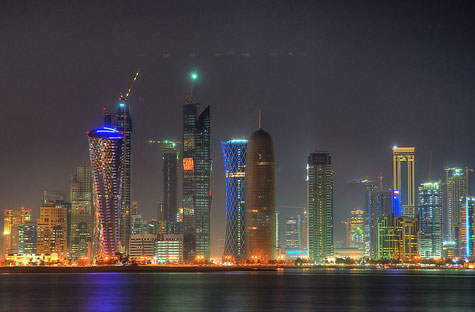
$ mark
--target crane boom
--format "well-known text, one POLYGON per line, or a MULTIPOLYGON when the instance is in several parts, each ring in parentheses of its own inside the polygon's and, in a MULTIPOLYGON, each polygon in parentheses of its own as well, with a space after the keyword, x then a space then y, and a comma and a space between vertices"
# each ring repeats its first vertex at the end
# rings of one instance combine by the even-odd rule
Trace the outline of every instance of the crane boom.
POLYGON ((141 70, 141 68, 139 67, 134 77, 126 94, 124 98, 124 101, 128 101, 127 100, 131 92, 137 78, 138 77, 141 70))

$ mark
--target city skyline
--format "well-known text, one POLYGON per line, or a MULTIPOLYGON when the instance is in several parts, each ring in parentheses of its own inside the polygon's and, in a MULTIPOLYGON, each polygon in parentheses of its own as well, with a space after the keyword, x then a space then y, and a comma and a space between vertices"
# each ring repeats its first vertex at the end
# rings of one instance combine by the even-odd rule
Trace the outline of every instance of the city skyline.
MULTIPOLYGON (((355 198, 360 198, 361 188, 346 183, 347 179, 365 176, 376 177, 382 170, 386 187, 391 179, 391 146, 416 146, 416 186, 425 181, 429 160, 429 151, 433 152, 433 177, 444 181, 444 169, 448 167, 474 168, 474 150, 465 143, 475 134, 468 117, 474 115, 471 76, 473 47, 465 43, 471 36, 468 19, 436 21, 435 16, 448 8, 437 6, 432 14, 420 6, 411 7, 417 16, 404 23, 385 7, 378 7, 382 16, 395 18, 395 23, 384 22, 372 11, 353 10, 381 27, 392 40, 384 50, 379 44, 384 37, 362 22, 356 24, 358 42, 345 32, 350 28, 338 20, 327 36, 313 30, 329 19, 324 17, 330 8, 310 8, 323 22, 317 22, 305 15, 306 28, 290 22, 291 32, 300 29, 303 37, 292 38, 285 30, 287 20, 276 15, 270 17, 271 23, 260 23, 258 17, 264 10, 256 4, 257 11, 237 24, 263 25, 265 30, 256 39, 269 38, 269 44, 244 45, 242 38, 253 38, 248 27, 237 33, 222 46, 211 44, 194 52, 190 46, 174 46, 172 38, 165 38, 164 46, 142 44, 148 32, 141 26, 144 35, 135 39, 131 33, 124 34, 132 48, 117 49, 117 40, 108 43, 90 58, 66 51, 57 39, 47 36, 49 24, 35 20, 39 27, 33 31, 38 37, 46 36, 42 43, 32 42, 39 53, 33 57, 38 69, 22 65, 19 70, 8 67, 2 72, 12 79, 5 79, 4 125, 16 135, 4 134, 5 147, 12 152, 4 156, 3 162, 8 164, 2 186, 3 209, 13 209, 22 206, 32 210, 33 219, 38 218, 43 189, 68 189, 69 177, 75 167, 88 159, 84 130, 100 124, 100 108, 105 105, 113 106, 119 90, 125 90, 137 66, 144 67, 129 101, 134 120, 135 178, 132 200, 138 200, 143 214, 150 218, 155 214, 157 201, 162 201, 159 162, 156 147, 147 145, 147 139, 155 137, 180 138, 181 107, 188 87, 186 76, 191 69, 198 68, 202 76, 195 89, 195 98, 205 106, 211 105, 213 114, 211 157, 214 161, 212 179, 213 200, 211 230, 212 248, 217 248, 219 239, 224 237, 224 173, 219 141, 250 134, 254 128, 258 107, 264 110, 263 123, 275 140, 277 196, 277 206, 303 206, 305 202, 305 156, 316 148, 330 150, 335 168, 335 233, 338 240, 344 238, 344 227, 339 224, 355 206, 355 198), (64 55, 64 72, 44 65, 49 59, 46 48, 52 46, 64 55), (275 23, 288 44, 283 45, 269 28, 275 23), (415 109, 413 118, 401 113, 396 107, 415 109), (434 35, 425 39, 416 47, 409 45, 422 35, 434 35), (334 52, 346 47, 350 48, 348 59, 334 52), (387 49, 401 51, 381 60, 381 54, 389 53, 387 49), (225 54, 234 49, 234 56, 215 56, 221 50, 225 54), (364 72, 368 82, 360 81, 361 72, 368 68, 373 70, 364 72), (104 60, 112 51, 117 51, 115 59, 104 60), (424 115, 427 107, 432 109, 433 115, 424 115), (16 142, 33 142, 27 146, 16 142), (79 69, 76 59, 83 61, 79 69), (172 56, 164 57, 168 49, 172 56)), ((141 16, 151 22, 150 16, 140 10, 130 13, 132 17, 141 16)), ((281 220, 297 211, 281 207, 281 220)), ((21 53, 8 53, 7 57, 20 63, 21 53)), ((32 53, 19 43, 18 48, 27 58, 32 53)), ((216 25, 202 18, 198 23, 203 27, 216 25)), ((124 26, 111 23, 114 30, 122 30, 124 26)), ((198 46, 199 40, 209 38, 201 34, 194 43, 198 46)), ((98 25, 97 19, 91 16, 91 24, 98 25)), ((295 10, 301 14, 304 8, 296 6, 295 10)), ((78 17, 71 10, 67 16, 78 17)), ((75 30, 74 25, 68 24, 68 29, 75 30)), ((401 10, 410 11, 404 5, 401 10)))

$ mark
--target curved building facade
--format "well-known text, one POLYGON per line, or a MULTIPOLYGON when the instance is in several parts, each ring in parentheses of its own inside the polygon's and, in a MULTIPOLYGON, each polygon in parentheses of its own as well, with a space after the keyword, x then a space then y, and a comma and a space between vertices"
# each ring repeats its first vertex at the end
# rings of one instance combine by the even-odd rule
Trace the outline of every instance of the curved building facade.
POLYGON ((226 191, 226 229, 224 255, 226 260, 231 261, 225 257, 232 257, 236 262, 244 258, 245 252, 244 248, 245 234, 245 222, 244 218, 245 212, 245 175, 247 144, 248 140, 243 139, 238 140, 221 141, 225 169, 226 191))
POLYGON ((123 166, 123 159, 124 155, 123 150, 124 138, 121 132, 115 128, 107 127, 102 127, 88 132, 90 157, 92 168, 94 182, 95 216, 95 225, 96 229, 95 242, 95 255, 98 260, 115 257, 120 250, 120 242, 119 223, 121 208, 121 196, 123 193, 123 181, 124 177, 123 166))
POLYGON ((246 184, 245 189, 246 207, 245 220, 246 230, 245 234, 246 238, 245 244, 246 260, 253 261, 267 262, 276 258, 276 220, 275 197, 275 174, 274 151, 272 139, 268 133, 260 128, 250 136, 248 144, 246 167, 246 184))

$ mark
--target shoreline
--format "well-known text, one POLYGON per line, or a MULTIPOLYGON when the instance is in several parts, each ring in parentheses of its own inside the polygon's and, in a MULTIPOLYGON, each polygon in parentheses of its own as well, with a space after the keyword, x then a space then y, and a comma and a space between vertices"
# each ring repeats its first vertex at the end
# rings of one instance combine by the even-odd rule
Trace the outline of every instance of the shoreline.
POLYGON ((19 273, 70 273, 74 274, 95 273, 202 273, 225 272, 241 272, 264 271, 273 272, 287 270, 349 270, 362 269, 378 271, 394 270, 415 271, 431 270, 446 271, 472 271, 474 270, 463 268, 431 267, 399 267, 395 266, 383 267, 340 266, 315 266, 311 267, 299 266, 212 266, 106 266, 84 267, 57 267, 37 266, 15 267, 0 267, 0 274, 19 273))

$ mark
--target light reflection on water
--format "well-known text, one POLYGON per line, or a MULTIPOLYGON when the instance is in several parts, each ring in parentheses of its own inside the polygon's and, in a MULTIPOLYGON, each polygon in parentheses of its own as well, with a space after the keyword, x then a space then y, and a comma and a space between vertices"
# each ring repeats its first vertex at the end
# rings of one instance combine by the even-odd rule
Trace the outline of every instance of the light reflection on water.
POLYGON ((475 272, 459 271, 416 271, 391 270, 385 271, 363 270, 294 270, 267 272, 177 273, 154 273, 54 274, 0 274, 0 311, 193 311, 313 311, 317 310, 350 311, 437 311, 441 310, 454 311, 472 311, 475 307, 475 272))

